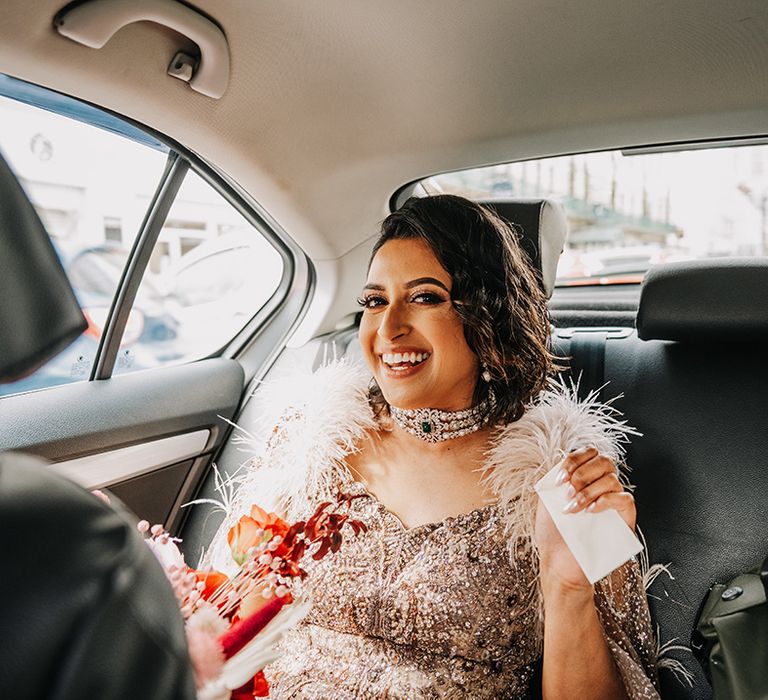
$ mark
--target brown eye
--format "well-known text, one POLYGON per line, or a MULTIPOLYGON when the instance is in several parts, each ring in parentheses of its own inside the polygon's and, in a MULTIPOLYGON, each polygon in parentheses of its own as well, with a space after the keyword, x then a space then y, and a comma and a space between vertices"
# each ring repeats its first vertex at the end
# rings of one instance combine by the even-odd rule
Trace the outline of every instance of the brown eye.
POLYGON ((358 298, 357 301, 358 305, 364 308, 375 308, 386 304, 386 299, 380 296, 374 295, 370 295, 358 298))
POLYGON ((445 301, 442 297, 435 293, 429 292, 420 292, 412 297, 411 301, 422 304, 427 304, 432 305, 441 303, 445 301))

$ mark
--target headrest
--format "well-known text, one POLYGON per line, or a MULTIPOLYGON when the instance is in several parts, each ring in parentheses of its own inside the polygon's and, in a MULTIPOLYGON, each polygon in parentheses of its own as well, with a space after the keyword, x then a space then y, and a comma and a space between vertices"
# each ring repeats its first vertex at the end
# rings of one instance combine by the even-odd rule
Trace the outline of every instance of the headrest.
POLYGON ((87 324, 54 248, 38 216, 11 170, 0 155, 0 382, 9 382, 31 373, 64 348, 86 329, 87 324))
POLYGON ((529 256, 534 266, 541 274, 544 289, 547 296, 551 296, 554 289, 558 260, 563 249, 567 233, 567 221, 564 209, 558 202, 546 199, 496 199, 479 201, 482 205, 492 209, 501 217, 507 221, 518 226, 522 233, 521 246, 529 256))
POLYGON ((768 283, 768 258, 723 258, 697 260, 660 265, 650 268, 644 278, 636 320, 637 334, 642 339, 687 341, 707 338, 711 340, 745 340, 768 336, 768 305, 765 300, 768 283))

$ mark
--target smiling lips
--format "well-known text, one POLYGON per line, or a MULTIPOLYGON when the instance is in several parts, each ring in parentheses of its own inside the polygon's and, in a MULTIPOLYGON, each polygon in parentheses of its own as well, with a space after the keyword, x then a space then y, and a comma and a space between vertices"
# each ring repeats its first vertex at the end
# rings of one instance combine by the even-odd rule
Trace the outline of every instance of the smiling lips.
POLYGON ((382 353, 380 357, 384 365, 390 370, 394 372, 405 372, 419 366, 430 357, 430 353, 426 352, 398 352, 396 353, 382 353))

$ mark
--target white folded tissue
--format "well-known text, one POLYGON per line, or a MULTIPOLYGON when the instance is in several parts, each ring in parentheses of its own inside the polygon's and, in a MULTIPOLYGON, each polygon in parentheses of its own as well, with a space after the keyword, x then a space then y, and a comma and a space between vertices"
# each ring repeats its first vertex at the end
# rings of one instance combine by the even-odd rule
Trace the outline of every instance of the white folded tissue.
POLYGON ((562 466, 558 464, 536 483, 534 487, 564 540, 589 581, 593 584, 613 571, 642 550, 642 545, 636 536, 616 511, 612 509, 596 513, 584 511, 566 514, 563 509, 571 499, 567 495, 568 483, 557 485, 556 480, 562 466))

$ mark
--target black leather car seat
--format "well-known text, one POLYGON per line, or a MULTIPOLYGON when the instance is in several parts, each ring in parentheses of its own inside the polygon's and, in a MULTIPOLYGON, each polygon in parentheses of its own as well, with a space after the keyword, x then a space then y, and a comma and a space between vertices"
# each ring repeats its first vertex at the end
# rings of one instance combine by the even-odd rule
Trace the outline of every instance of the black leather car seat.
MULTIPOLYGON (((4 636, 0 650, 0 697, 11 700, 98 698, 102 700, 193 700, 195 688, 178 604, 163 571, 127 516, 52 471, 36 458, 15 453, 0 454, 0 529, 3 539, 0 584, 0 627, 4 636)), ((85 327, 83 316, 41 222, 5 162, 0 157, 0 381, 10 381, 33 371, 82 332, 85 327)), ((9 410, 13 397, 0 398, 0 411, 9 410)))
MULTIPOLYGON (((652 268, 644 279, 636 322, 637 331, 609 333, 605 342, 580 349, 572 345, 568 351, 581 366, 594 365, 594 354, 604 352, 602 371, 606 396, 624 395, 614 404, 644 436, 633 439, 626 452, 638 508, 638 521, 646 536, 651 563, 668 564, 673 580, 661 574, 650 590, 650 605, 661 641, 688 645, 699 605, 712 582, 729 580, 733 575, 757 566, 768 552, 768 373, 765 344, 768 337, 768 259, 723 259, 676 263, 652 268)), ((660 674, 663 698, 701 700, 711 697, 711 691, 697 662, 688 651, 672 653, 694 674, 694 687, 685 686, 664 669, 660 674)))
POLYGON ((0 156, 0 382, 7 382, 32 372, 68 345, 86 329, 87 324, 45 229, 13 173, 0 156))

